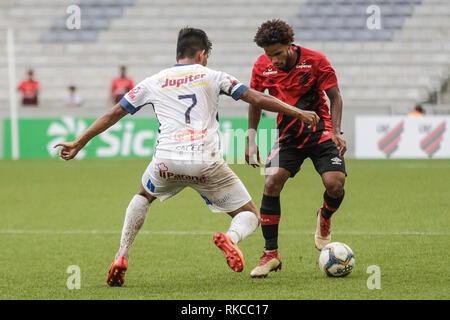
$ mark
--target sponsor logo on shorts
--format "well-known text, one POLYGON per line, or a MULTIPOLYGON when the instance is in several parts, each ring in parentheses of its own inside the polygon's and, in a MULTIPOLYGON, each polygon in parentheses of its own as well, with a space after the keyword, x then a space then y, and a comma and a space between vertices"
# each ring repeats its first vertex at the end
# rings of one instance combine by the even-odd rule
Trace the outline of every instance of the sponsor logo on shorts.
POLYGON ((331 159, 332 164, 335 165, 341 165, 342 163, 342 159, 338 158, 339 157, 335 157, 331 159))
POLYGON ((205 138, 207 134, 207 129, 200 130, 184 129, 180 129, 175 132, 174 137, 175 140, 181 142, 191 141, 200 140, 205 138))
POLYGON ((158 162, 157 166, 160 171, 164 172, 168 171, 168 169, 167 165, 163 162, 159 163, 158 162))
POLYGON ((229 193, 227 194, 223 197, 217 200, 212 201, 213 203, 214 204, 220 206, 228 202, 232 197, 233 196, 229 193))
POLYGON ((206 177, 202 176, 202 177, 187 175, 183 174, 179 174, 168 171, 169 170, 167 166, 163 163, 158 163, 157 166, 159 170, 159 176, 167 180, 174 181, 183 181, 197 183, 206 183, 206 177))

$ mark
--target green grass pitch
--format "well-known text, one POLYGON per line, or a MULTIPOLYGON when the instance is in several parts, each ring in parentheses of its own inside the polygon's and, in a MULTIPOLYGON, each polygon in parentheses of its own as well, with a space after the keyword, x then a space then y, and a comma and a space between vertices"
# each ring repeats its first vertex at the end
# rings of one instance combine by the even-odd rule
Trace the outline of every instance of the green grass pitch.
MULTIPOLYGON (((234 273, 226 264, 225 257, 212 243, 214 232, 228 230, 230 220, 227 214, 212 214, 195 191, 188 189, 163 203, 156 201, 152 204, 147 220, 132 249, 125 286, 121 288, 109 288, 105 281, 107 272, 118 247, 125 209, 139 186, 141 175, 148 161, 142 160, 22 161, 2 160, 0 164, 0 233, 2 264, 0 287, 0 299, 256 299, 267 300, 276 299, 450 299, 450 260, 448 251, 450 230, 450 160, 347 160, 348 178, 346 184, 346 197, 332 224, 332 240, 347 243, 356 255, 356 268, 347 278, 329 278, 320 272, 317 265, 318 252, 314 247, 315 213, 322 201, 323 186, 310 161, 306 161, 300 173, 288 182, 282 194, 282 213, 279 242, 284 268, 265 279, 251 279, 248 272, 259 263, 264 243, 260 229, 240 244, 246 263, 243 273, 234 273), (78 265, 81 271, 81 288, 69 290, 66 285, 69 265, 78 265), (381 271, 381 289, 369 289, 367 267, 377 264, 381 271)), ((239 175, 259 207, 264 179, 257 170, 245 165, 232 165, 232 169, 239 175)))

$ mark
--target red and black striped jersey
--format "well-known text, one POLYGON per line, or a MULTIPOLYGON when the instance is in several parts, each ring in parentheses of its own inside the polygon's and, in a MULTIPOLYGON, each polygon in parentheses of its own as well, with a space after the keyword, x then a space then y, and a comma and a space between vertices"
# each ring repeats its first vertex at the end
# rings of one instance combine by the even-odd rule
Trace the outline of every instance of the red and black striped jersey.
POLYGON ((299 46, 293 45, 293 50, 297 51, 298 58, 296 63, 292 69, 287 72, 276 68, 265 54, 261 55, 254 64, 251 81, 251 88, 262 92, 267 89, 269 94, 281 100, 286 103, 301 109, 306 110, 315 111, 320 118, 320 122, 315 127, 309 128, 299 119, 279 113, 277 117, 277 127, 279 131, 278 143, 283 144, 294 144, 299 148, 309 147, 327 140, 331 139, 332 133, 332 125, 331 118, 324 91, 330 88, 338 85, 337 78, 334 70, 324 54, 299 46))

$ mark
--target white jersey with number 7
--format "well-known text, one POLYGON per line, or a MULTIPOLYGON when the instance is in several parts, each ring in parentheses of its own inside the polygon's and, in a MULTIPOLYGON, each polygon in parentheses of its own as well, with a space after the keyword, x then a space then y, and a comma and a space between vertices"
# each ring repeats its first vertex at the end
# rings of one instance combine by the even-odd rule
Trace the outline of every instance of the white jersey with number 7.
POLYGON ((121 106, 131 114, 133 114, 145 106, 152 106, 160 125, 155 150, 155 157, 177 160, 194 160, 215 161, 222 156, 220 152, 218 106, 220 94, 226 94, 237 100, 249 88, 235 78, 223 72, 213 70, 198 64, 177 64, 172 67, 164 70, 142 81, 124 96, 120 102, 121 106))

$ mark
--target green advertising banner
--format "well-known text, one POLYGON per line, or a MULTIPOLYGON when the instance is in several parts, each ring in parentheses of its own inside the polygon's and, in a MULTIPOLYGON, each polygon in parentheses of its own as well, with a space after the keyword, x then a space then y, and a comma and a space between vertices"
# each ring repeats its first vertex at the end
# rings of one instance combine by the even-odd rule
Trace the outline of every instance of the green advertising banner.
MULTIPOLYGON (((124 118, 105 132, 91 140, 77 155, 77 159, 102 158, 152 158, 159 125, 156 118, 124 118)), ((72 141, 88 128, 95 120, 94 118, 68 117, 46 119, 28 119, 24 118, 19 120, 19 158, 37 159, 58 158, 58 150, 53 148, 56 143, 67 141, 72 141)), ((244 159, 245 139, 248 125, 246 118, 221 118, 220 123, 221 142, 225 159, 244 159)), ((275 118, 262 118, 258 129, 258 142, 262 159, 265 159, 273 143, 276 139, 275 118)), ((6 160, 11 158, 11 124, 9 119, 5 119, 3 125, 3 156, 6 160)))

